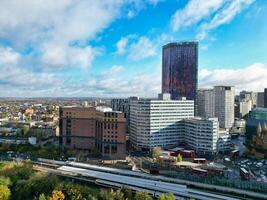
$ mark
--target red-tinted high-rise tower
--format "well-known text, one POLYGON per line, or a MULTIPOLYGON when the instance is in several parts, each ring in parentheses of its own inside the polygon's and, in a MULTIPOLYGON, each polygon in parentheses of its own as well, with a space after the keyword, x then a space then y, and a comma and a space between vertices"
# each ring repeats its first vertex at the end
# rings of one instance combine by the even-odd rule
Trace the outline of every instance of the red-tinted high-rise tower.
POLYGON ((162 93, 170 93, 172 99, 178 99, 182 97, 185 97, 190 100, 196 100, 197 85, 198 81, 197 77, 198 73, 198 42, 188 42, 170 43, 164 46, 163 45, 162 60, 162 93))

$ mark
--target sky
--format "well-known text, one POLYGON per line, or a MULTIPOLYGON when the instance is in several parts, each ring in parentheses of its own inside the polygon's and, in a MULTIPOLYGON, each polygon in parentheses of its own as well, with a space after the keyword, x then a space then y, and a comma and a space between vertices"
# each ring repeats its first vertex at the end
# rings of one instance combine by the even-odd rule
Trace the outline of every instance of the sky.
POLYGON ((217 85, 234 85, 237 92, 243 90, 262 91, 267 85, 267 0, 121 0, 0 0, 0 97, 126 97, 130 96, 155 97, 161 90, 161 60, 162 46, 167 43, 175 41, 194 40, 199 41, 198 79, 199 88, 207 88, 217 85))

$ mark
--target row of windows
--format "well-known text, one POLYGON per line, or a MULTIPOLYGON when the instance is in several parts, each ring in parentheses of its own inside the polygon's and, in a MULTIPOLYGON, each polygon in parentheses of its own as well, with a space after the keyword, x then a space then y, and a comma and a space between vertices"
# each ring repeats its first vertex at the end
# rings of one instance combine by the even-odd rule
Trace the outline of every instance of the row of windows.
POLYGON ((104 113, 105 118, 106 117, 110 117, 108 118, 113 117, 118 118, 118 113, 111 112, 108 112, 104 113))
POLYGON ((111 138, 109 137, 114 138, 115 136, 115 138, 119 137, 117 135, 113 136, 114 135, 109 136, 111 135, 104 135, 104 137, 111 138))
POLYGON ((105 139, 102 141, 107 142, 117 142, 117 140, 116 139, 112 140, 114 139, 105 139))

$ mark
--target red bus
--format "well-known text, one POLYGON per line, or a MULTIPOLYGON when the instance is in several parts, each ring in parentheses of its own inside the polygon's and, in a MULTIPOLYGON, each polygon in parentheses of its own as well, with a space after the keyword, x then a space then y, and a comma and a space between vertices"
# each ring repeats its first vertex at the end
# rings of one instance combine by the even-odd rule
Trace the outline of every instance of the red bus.
POLYGON ((199 163, 203 164, 207 162, 208 161, 204 158, 194 158, 193 162, 195 163, 199 163))
POLYGON ((197 168, 193 168, 192 171, 193 169, 193 174, 197 175, 206 176, 208 175, 208 171, 203 169, 197 168))
POLYGON ((194 158, 196 155, 194 150, 183 150, 181 153, 182 157, 185 158, 194 158))

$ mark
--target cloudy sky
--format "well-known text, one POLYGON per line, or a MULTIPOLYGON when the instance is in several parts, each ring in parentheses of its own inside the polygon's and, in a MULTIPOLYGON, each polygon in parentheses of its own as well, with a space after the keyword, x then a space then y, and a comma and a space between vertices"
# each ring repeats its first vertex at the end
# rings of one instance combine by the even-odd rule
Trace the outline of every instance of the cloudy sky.
POLYGON ((228 84, 235 85, 238 91, 242 89, 260 91, 267 86, 267 1, 262 0, 128 0, 6 0, 0 0, 0 97, 66 97, 70 96, 97 97, 120 97, 133 95, 146 96, 154 96, 161 91, 161 47, 167 42, 194 39, 199 40, 199 87, 210 87, 217 84, 228 84))

